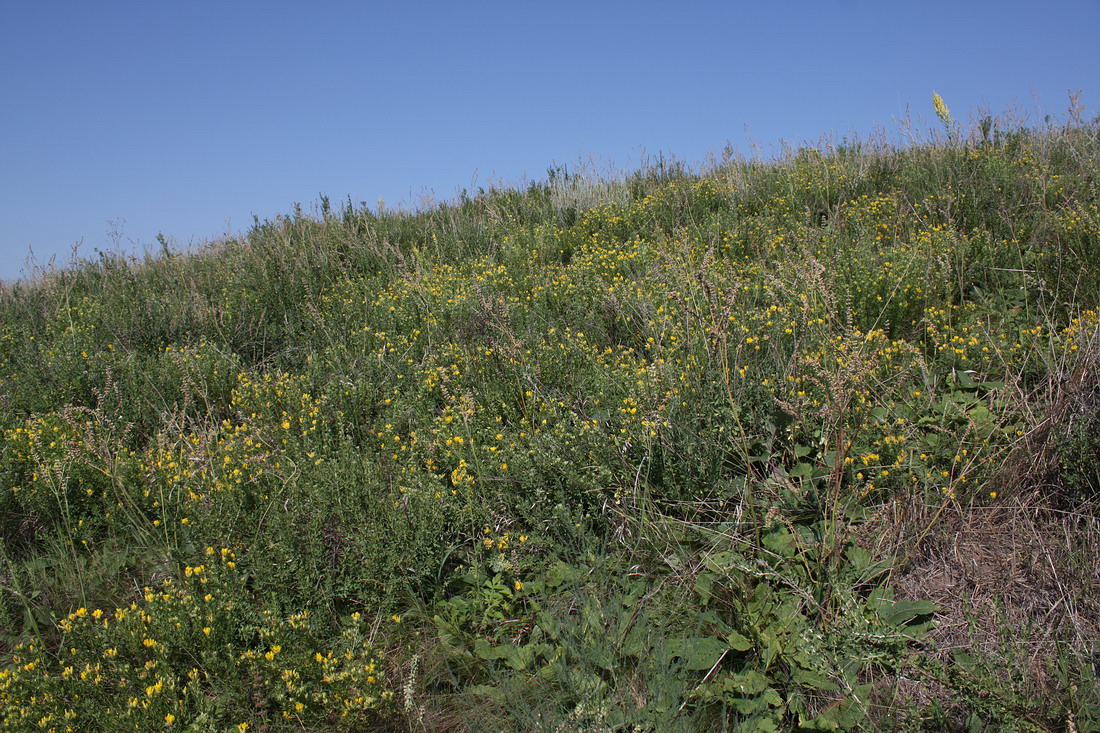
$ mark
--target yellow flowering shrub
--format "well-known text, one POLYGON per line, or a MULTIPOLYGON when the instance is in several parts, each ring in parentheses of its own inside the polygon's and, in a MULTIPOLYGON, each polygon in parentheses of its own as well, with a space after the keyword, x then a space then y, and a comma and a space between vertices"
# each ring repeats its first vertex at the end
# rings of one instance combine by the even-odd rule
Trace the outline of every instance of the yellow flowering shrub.
POLYGON ((374 719, 392 697, 365 619, 354 613, 334 631, 310 612, 283 614, 261 604, 245 587, 245 580, 231 550, 208 548, 202 564, 185 566, 177 579, 166 579, 126 607, 106 610, 79 608, 60 622, 57 649, 32 641, 18 645, 0 676, 0 727, 6 730, 40 729, 49 731, 154 730, 166 725, 198 730, 222 730, 240 724, 277 729, 319 726, 329 730, 353 730, 374 719))

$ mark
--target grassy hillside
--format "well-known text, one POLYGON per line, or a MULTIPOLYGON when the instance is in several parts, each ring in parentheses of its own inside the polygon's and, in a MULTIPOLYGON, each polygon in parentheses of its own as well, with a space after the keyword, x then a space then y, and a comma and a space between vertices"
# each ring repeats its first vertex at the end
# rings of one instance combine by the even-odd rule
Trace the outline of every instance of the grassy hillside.
POLYGON ((471 730, 622 731, 844 729, 1090 730, 1100 726, 1097 680, 1100 532, 1100 127, 960 130, 947 118, 949 138, 904 149, 854 144, 793 152, 778 162, 730 161, 699 172, 664 164, 609 182, 558 171, 525 190, 487 190, 414 214, 329 205, 260 223, 246 236, 185 256, 166 253, 139 261, 113 254, 0 291, 0 716, 4 730, 471 730))

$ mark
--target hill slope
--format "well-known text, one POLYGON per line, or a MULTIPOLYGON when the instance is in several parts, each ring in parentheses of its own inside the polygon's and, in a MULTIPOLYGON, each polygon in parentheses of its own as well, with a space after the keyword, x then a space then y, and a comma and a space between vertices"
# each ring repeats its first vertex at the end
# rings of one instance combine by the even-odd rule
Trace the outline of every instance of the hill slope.
POLYGON ((667 165, 610 183, 560 172, 526 190, 492 190, 414 214, 329 206, 256 225, 249 235, 200 252, 134 261, 112 255, 5 290, 0 301, 0 534, 0 611, 8 666, 0 675, 0 709, 5 729, 369 730, 374 729, 712 730, 724 727, 946 727, 984 723, 1034 729, 1100 725, 1100 701, 1091 664, 1097 630, 1098 360, 1100 356, 1100 130, 1095 125, 915 147, 804 149, 776 163, 734 161, 697 174, 667 165))

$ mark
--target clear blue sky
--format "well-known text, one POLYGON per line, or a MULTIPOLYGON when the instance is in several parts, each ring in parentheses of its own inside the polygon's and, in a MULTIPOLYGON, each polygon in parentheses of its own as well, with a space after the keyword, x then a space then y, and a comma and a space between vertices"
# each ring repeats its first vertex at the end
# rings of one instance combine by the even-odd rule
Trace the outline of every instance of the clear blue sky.
POLYGON ((750 137, 762 146, 893 126, 908 107, 931 119, 930 92, 939 90, 957 116, 984 104, 996 113, 1013 104, 1063 117, 1069 89, 1081 89, 1088 116, 1097 114, 1100 89, 1100 2, 876 2, 829 0, 813 2, 341 2, 215 1, 63 2, 6 0, 0 7, 0 279, 19 277, 30 246, 41 261, 57 253, 63 260, 78 240, 89 257, 95 248, 150 245, 159 231, 183 246, 249 227, 254 213, 264 219, 316 201, 320 193, 366 202, 415 203, 425 190, 447 199, 460 187, 544 176, 548 165, 592 157, 629 167, 644 150, 694 162, 729 142, 747 154, 750 137))

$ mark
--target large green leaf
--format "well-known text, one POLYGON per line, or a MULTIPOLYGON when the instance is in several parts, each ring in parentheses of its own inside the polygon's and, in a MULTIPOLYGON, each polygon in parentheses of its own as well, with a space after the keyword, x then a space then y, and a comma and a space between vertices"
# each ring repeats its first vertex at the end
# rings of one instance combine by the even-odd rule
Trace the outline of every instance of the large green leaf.
POLYGON ((908 624, 918 618, 936 613, 940 609, 930 601, 896 601, 891 604, 885 604, 879 608, 879 614, 889 623, 900 626, 908 624))
POLYGON ((668 645, 670 656, 680 659, 685 669, 692 670, 706 670, 711 668, 718 662, 722 655, 730 649, 730 645, 726 641, 713 637, 698 637, 694 638, 674 638, 669 640, 668 645))

